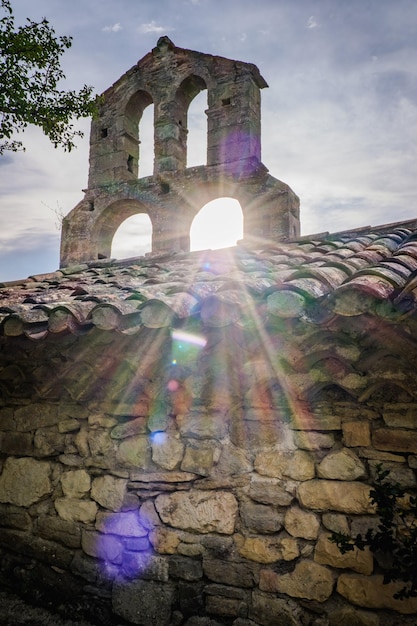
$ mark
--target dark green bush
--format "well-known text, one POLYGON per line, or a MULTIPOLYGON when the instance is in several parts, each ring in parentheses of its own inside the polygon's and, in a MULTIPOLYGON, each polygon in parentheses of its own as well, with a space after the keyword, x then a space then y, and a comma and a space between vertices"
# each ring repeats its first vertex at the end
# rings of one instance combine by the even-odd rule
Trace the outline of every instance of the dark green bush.
POLYGON ((393 596, 397 599, 417 597, 417 496, 410 496, 397 482, 391 482, 388 478, 390 471, 385 470, 380 463, 376 468, 376 477, 370 495, 371 502, 376 505, 376 512, 379 517, 378 529, 369 528, 363 537, 360 533, 354 538, 342 533, 333 532, 329 540, 337 545, 342 554, 357 548, 363 551, 367 546, 371 550, 384 575, 384 583, 401 581, 405 585, 393 596))

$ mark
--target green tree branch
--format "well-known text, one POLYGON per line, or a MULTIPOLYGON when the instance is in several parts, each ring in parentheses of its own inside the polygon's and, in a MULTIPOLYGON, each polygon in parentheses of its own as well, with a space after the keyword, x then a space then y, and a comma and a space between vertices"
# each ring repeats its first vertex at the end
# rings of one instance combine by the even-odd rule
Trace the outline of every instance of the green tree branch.
POLYGON ((78 91, 62 91, 57 84, 66 78, 60 64, 62 54, 72 46, 72 38, 67 36, 57 36, 46 18, 37 23, 27 18, 27 24, 16 28, 10 0, 0 0, 0 10, 4 14, 0 21, 0 154, 7 150, 15 151, 23 148, 22 142, 12 138, 15 134, 21 132, 30 124, 40 127, 55 147, 61 146, 68 151, 75 147, 74 138, 83 136, 82 132, 74 129, 73 119, 94 116, 97 111, 98 99, 93 95, 93 87, 85 85, 78 91))

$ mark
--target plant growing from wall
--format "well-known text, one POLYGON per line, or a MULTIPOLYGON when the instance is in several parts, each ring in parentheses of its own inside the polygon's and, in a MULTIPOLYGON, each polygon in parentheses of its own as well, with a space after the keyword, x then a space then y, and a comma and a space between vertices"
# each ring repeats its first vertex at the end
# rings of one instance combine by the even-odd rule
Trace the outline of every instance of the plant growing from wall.
POLYGON ((10 0, 0 0, 0 155, 6 150, 16 151, 23 148, 22 142, 12 139, 15 133, 23 130, 30 124, 40 127, 56 148, 59 145, 70 151, 74 146, 74 138, 83 134, 73 128, 72 119, 93 115, 97 110, 96 99, 92 95, 92 88, 84 85, 79 92, 59 90, 58 83, 65 78, 60 62, 61 56, 72 44, 72 37, 64 36, 56 37, 54 30, 45 18, 37 22, 28 19, 25 25, 16 28, 10 0))
POLYGON ((343 554, 356 548, 363 550, 368 547, 374 555, 384 574, 384 583, 395 582, 401 582, 405 585, 393 596, 397 599, 403 599, 417 596, 417 496, 410 496, 398 483, 387 480, 390 472, 378 464, 376 468, 376 476, 373 488, 370 493, 370 500, 376 507, 376 512, 379 517, 377 529, 369 528, 363 537, 360 533, 354 538, 344 534, 334 532, 330 538, 338 547, 343 554))

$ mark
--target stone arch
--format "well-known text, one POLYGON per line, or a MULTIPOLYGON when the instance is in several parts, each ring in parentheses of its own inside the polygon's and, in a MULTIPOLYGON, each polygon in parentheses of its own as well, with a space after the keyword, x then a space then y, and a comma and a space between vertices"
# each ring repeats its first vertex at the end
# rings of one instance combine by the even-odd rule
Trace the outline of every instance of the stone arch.
POLYGON ((111 257, 119 259, 141 256, 152 251, 152 223, 148 214, 144 213, 136 213, 124 220, 116 230, 113 236, 111 246, 111 257))
POLYGON ((180 149, 182 153, 179 158, 180 162, 179 169, 185 169, 187 164, 187 145, 188 123, 188 110, 191 103, 196 96, 202 91, 207 89, 206 81, 202 77, 195 74, 191 74, 182 80, 175 94, 175 99, 173 104, 174 114, 178 122, 178 129, 180 149))
POLYGON ((146 108, 154 103, 153 99, 149 92, 141 89, 134 93, 129 99, 125 107, 122 118, 123 122, 123 132, 122 139, 126 153, 126 164, 128 171, 132 173, 136 178, 140 175, 139 163, 140 157, 140 147, 139 126, 143 113, 146 108))
POLYGON ((97 246, 97 258, 110 258, 112 242, 115 234, 118 229, 126 219, 138 214, 145 214, 149 216, 153 228, 152 217, 146 205, 136 200, 130 199, 117 200, 107 206, 105 211, 102 212, 100 219, 96 221, 95 228, 92 236, 97 246))
MULTIPOLYGON (((243 235, 243 211, 239 201, 235 198, 224 196, 210 201, 202 207, 193 219, 190 230, 190 238, 191 250, 198 250, 207 247, 200 242, 196 231, 197 221, 203 218, 205 224, 210 219, 213 223, 214 231, 217 235, 213 235, 213 245, 207 246, 210 248, 220 248, 229 247, 236 244, 236 241, 242 239, 243 235), (215 219, 222 211, 222 224, 223 226, 221 236, 219 233, 219 221, 215 219), (228 221, 232 212, 237 221, 232 224, 228 221), (241 225, 242 232, 238 232, 241 225), (231 225, 232 229, 227 228, 231 225)), ((210 242, 211 237, 211 233, 207 231, 207 226, 205 229, 207 238, 210 242)))
POLYGON ((207 164, 207 150, 208 146, 207 133, 207 112, 208 90, 201 90, 191 102, 188 110, 187 141, 187 168, 192 167, 196 167, 207 164))

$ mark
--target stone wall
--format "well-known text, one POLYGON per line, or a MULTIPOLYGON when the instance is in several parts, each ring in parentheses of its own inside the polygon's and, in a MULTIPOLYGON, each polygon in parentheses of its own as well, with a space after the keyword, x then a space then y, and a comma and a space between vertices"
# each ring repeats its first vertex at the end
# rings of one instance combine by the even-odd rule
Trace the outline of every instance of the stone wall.
POLYGON ((415 624, 417 599, 394 600, 395 584, 383 585, 378 562, 368 551, 343 554, 327 539, 332 531, 361 532, 376 521, 368 495, 377 463, 382 463, 405 489, 415 491, 417 459, 416 405, 405 392, 378 395, 368 380, 381 364, 367 361, 367 373, 360 372, 360 349, 345 341, 333 343, 340 360, 332 360, 317 340, 308 346, 300 333, 275 333, 262 341, 253 329, 213 326, 209 329, 191 328, 174 333, 167 329, 145 329, 131 336, 98 330, 81 337, 57 335, 38 344, 22 338, 2 339, 0 363, 1 406, 0 411, 0 516, 1 582, 58 603, 86 603, 97 618, 105 611, 128 623, 147 626, 232 624, 236 626, 311 625, 358 625, 415 624), (357 370, 341 372, 341 353, 357 370), (328 385, 342 378, 352 394, 328 385), (305 349, 303 367, 298 359, 301 339, 305 349))

